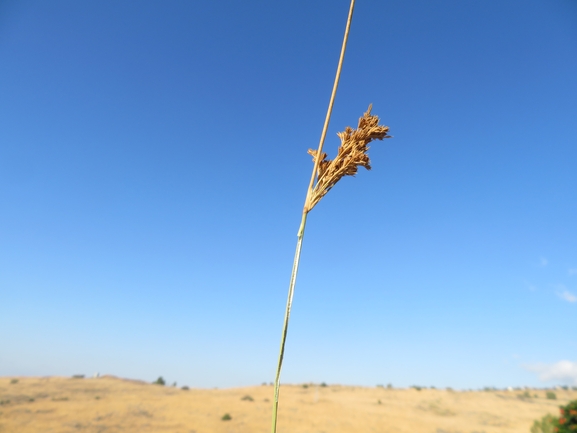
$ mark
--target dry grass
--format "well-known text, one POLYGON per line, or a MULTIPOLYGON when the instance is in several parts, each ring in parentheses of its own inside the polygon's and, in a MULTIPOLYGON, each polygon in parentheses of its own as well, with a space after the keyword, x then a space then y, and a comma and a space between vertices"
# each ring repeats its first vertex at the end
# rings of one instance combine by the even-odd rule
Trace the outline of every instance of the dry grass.
MULTIPOLYGON (((44 378, 20 378, 17 384, 10 384, 11 378, 0 377, 0 433, 59 433, 76 432, 99 433, 133 432, 208 433, 251 433, 267 431, 270 427, 271 386, 262 386, 222 390, 192 389, 188 391, 106 376, 98 379, 44 378), (228 412, 232 419, 226 422, 220 418, 228 412)), ((391 389, 335 386, 326 387, 283 385, 278 433, 343 433, 347 432, 452 433, 528 433, 533 421, 548 413, 557 414, 559 406, 577 398, 576 391, 556 391, 558 400, 547 400, 543 390, 530 390, 531 395, 537 394, 538 398, 520 399, 517 392, 453 392, 442 390, 391 389)))
POLYGON ((356 173, 358 165, 363 165, 370 169, 369 161, 366 153, 368 149, 367 144, 375 138, 385 138, 388 126, 380 137, 376 135, 365 140, 361 136, 365 128, 367 121, 371 122, 375 119, 377 128, 381 128, 377 116, 370 116, 371 106, 364 117, 363 127, 359 124, 359 129, 355 131, 348 127, 343 133, 339 134, 342 142, 337 158, 333 161, 327 161, 323 149, 324 144, 339 83, 355 5, 355 0, 351 0, 342 46, 332 91, 319 143, 318 150, 308 150, 313 157, 314 165, 308 187, 300 225, 297 236, 297 243, 290 280, 279 354, 274 385, 274 401, 272 409, 272 420, 271 433, 277 433, 279 392, 280 388, 280 378, 290 314, 298 270, 307 217, 308 213, 333 186, 344 176, 356 173))

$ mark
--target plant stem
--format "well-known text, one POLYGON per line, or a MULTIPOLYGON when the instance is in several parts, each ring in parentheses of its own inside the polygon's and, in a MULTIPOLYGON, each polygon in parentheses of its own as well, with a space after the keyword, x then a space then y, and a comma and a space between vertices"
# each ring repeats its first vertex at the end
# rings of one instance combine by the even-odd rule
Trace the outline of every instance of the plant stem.
POLYGON ((309 201, 314 185, 316 176, 318 171, 318 167, 321 159, 322 151, 332 112, 338 86, 348 40, 349 32, 354 10, 355 0, 351 0, 349 12, 343 41, 339 61, 327 112, 318 148, 313 170, 309 184, 306 201, 305 202, 305 211, 307 212, 311 210, 309 201))
POLYGON ((300 256, 307 216, 307 212, 303 212, 302 217, 301 224, 297 235, 298 237, 296 249, 289 286, 287 302, 281 339, 280 349, 275 380, 272 428, 272 433, 276 433, 277 417, 280 382, 280 376, 288 327, 292 302, 300 258, 300 256))
POLYGON ((355 0, 351 0, 345 32, 336 75, 326 116, 320 140, 318 151, 318 158, 316 158, 304 205, 301 222, 297 235, 297 244, 290 281, 281 340, 279 355, 275 379, 274 392, 274 398, 272 420, 272 433, 276 433, 280 382, 280 377, 290 314, 301 252, 308 212, 311 210, 309 201, 312 194, 321 154, 329 123, 339 81, 354 9, 355 0))

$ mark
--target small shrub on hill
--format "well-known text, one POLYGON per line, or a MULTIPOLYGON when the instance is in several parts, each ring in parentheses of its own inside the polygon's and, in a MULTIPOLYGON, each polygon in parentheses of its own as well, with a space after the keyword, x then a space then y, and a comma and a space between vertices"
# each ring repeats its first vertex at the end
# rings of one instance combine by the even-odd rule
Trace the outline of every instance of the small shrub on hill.
POLYGON ((164 386, 166 383, 162 376, 159 376, 157 380, 152 383, 155 384, 159 385, 164 386))
POLYGON ((556 394, 554 392, 550 391, 549 391, 547 392, 546 393, 546 398, 549 399, 555 400, 556 398, 556 394))
POLYGON ((222 416, 221 420, 226 421, 228 421, 232 419, 231 415, 227 413, 226 413, 222 416))
POLYGON ((521 399, 527 399, 531 398, 531 394, 527 391, 526 391, 523 393, 518 395, 517 397, 521 399))
POLYGON ((322 387, 327 387, 328 385, 324 382, 323 382, 319 385, 322 387))
POLYGON ((554 421, 557 419, 552 415, 549 414, 542 417, 541 420, 535 420, 531 428, 530 433, 554 433, 554 421))
POLYGON ((67 397, 54 397, 53 396, 52 401, 67 401, 70 399, 67 397))
POLYGON ((245 395, 245 396, 241 398, 241 400, 246 401, 250 401, 250 402, 254 401, 253 397, 252 397, 249 395, 245 395))
POLYGON ((11 379, 10 384, 16 384, 18 383, 18 379, 11 379))

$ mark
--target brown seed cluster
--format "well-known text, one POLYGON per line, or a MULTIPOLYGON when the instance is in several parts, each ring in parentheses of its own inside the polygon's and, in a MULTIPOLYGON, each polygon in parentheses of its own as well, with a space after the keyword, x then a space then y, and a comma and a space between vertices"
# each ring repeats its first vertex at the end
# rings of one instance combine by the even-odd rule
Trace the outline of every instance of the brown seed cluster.
MULTIPOLYGON (((357 172, 358 166, 362 166, 369 170, 371 169, 369 156, 367 154, 370 142, 376 139, 391 138, 386 133, 390 130, 388 126, 379 125, 379 117, 371 114, 372 104, 359 120, 357 130, 347 126, 345 131, 337 134, 341 141, 337 156, 332 160, 327 160, 327 153, 322 153, 318 165, 316 185, 306 199, 305 212, 310 211, 331 188, 344 176, 354 176, 357 172)), ((309 149, 308 152, 313 158, 315 164, 318 156, 318 150, 309 149)))

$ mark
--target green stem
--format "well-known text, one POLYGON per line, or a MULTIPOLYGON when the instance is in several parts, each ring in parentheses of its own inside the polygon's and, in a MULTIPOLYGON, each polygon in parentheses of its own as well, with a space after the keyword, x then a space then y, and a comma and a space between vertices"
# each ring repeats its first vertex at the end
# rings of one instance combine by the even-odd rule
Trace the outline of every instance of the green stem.
POLYGON ((275 380, 274 399, 272 421, 272 433, 276 433, 280 382, 280 378, 286 338, 294 290, 298 269, 302 244, 308 212, 312 209, 310 201, 312 196, 315 178, 317 173, 323 146, 330 119, 335 98, 347 44, 350 27, 354 10, 355 0, 351 0, 347 22, 336 75, 321 137, 317 154, 320 158, 315 158, 315 162, 311 177, 310 183, 308 188, 300 226, 297 234, 298 238, 289 287, 289 290, 284 321, 279 355, 275 380))
POLYGON ((275 380, 274 399, 272 421, 272 433, 276 433, 277 421, 278 402, 279 398, 280 378, 286 338, 292 303, 299 263, 307 216, 308 212, 303 212, 302 219, 297 236, 298 236, 296 249, 290 281, 287 301, 283 326, 280 349, 277 367, 275 380))

